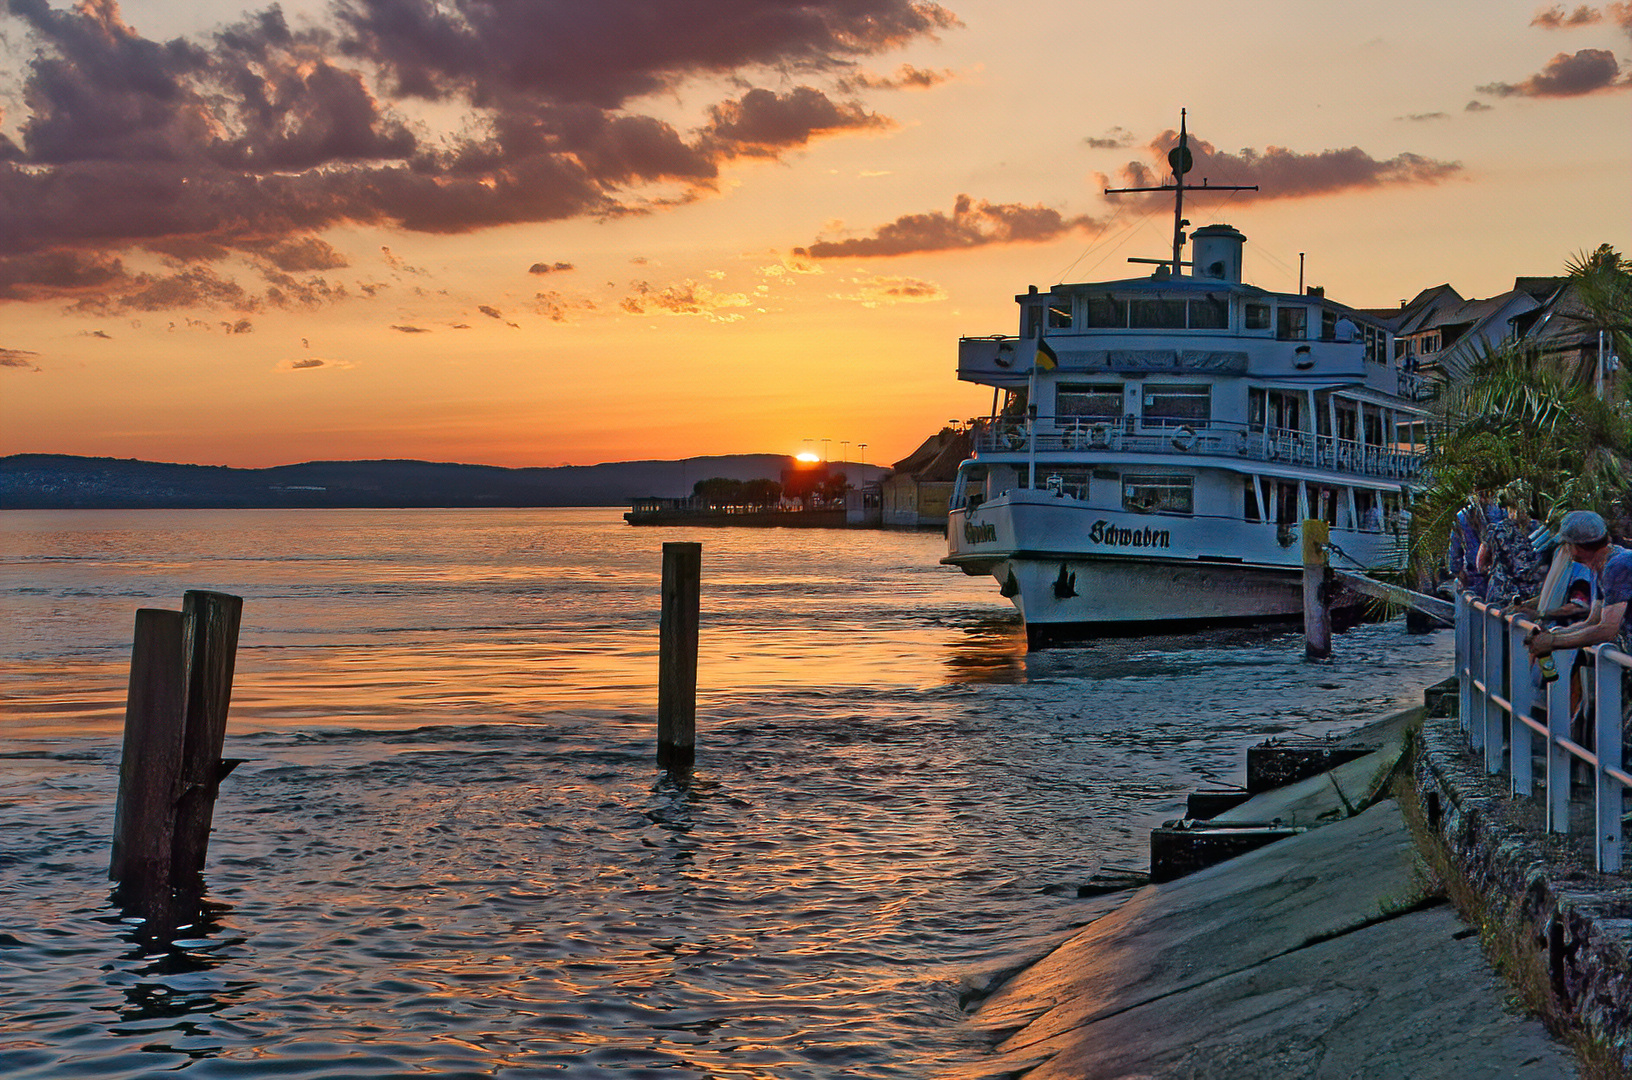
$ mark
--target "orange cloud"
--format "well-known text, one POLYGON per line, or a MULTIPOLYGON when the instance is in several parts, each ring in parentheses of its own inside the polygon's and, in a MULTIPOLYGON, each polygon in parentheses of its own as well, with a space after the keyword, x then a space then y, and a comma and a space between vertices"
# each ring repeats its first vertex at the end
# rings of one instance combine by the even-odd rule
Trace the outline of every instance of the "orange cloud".
POLYGON ((1071 232, 1099 228, 1099 222, 1087 216, 1066 217, 1055 210, 1040 205, 996 204, 958 195, 951 215, 939 211, 906 215, 877 228, 870 236, 815 242, 808 247, 795 249, 794 255, 815 258, 869 258, 968 249, 996 245, 1045 242, 1071 232))

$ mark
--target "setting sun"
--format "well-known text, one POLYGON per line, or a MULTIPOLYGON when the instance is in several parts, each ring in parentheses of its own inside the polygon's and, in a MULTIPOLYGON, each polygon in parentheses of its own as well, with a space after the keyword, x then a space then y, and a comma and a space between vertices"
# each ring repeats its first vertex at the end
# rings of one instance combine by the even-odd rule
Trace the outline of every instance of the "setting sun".
POLYGON ((796 455, 796 460, 808 463, 817 463, 820 459, 816 453, 810 451, 805 451, 796 455))

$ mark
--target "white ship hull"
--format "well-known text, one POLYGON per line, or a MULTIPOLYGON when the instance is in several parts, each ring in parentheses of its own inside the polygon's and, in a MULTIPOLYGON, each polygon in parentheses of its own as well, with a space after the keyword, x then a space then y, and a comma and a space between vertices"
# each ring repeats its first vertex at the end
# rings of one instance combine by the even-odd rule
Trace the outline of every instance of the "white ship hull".
MULTIPOLYGON (((1273 524, 1111 511, 1063 496, 1020 488, 975 508, 954 510, 949 518, 949 554, 944 561, 971 574, 989 573, 1022 615, 1032 647, 1070 639, 1229 625, 1257 625, 1302 618, 1301 544, 1293 531, 1273 524)), ((1336 529, 1331 537, 1350 561, 1375 570, 1396 563, 1398 538, 1386 534, 1336 529)))

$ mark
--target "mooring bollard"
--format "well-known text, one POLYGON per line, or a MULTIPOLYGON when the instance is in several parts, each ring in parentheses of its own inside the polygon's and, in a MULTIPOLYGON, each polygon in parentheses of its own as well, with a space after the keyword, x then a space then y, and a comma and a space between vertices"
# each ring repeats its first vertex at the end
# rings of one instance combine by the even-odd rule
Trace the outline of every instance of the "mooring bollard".
POLYGON ((660 625, 660 663, 658 697, 658 765, 672 771, 689 772, 695 760, 695 706, 700 607, 701 543, 690 542, 663 543, 663 568, 660 625))
POLYGON ((1303 603, 1306 638, 1306 659, 1324 659, 1331 655, 1331 626, 1327 587, 1329 528, 1325 520, 1307 519, 1302 522, 1303 564, 1303 603))
POLYGON ((192 590, 186 594, 183 612, 142 608, 137 612, 109 876, 140 896, 157 897, 182 884, 203 867, 218 784, 234 764, 221 761, 242 605, 240 597, 192 590))

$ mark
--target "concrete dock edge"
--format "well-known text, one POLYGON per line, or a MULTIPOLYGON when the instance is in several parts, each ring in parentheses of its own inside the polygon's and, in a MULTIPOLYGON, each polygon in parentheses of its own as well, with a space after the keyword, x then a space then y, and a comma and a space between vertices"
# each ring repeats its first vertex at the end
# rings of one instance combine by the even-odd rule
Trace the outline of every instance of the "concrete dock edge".
POLYGON ((1483 930, 1504 937, 1513 950, 1511 978, 1543 980, 1559 1013, 1556 1017, 1616 1055, 1623 1070, 1632 1071, 1632 882, 1621 876, 1596 873, 1584 814, 1570 835, 1548 834, 1539 801, 1511 796, 1507 776, 1486 774, 1481 760, 1472 754, 1455 717, 1430 717, 1419 732, 1413 777, 1424 821, 1467 886, 1483 930))

